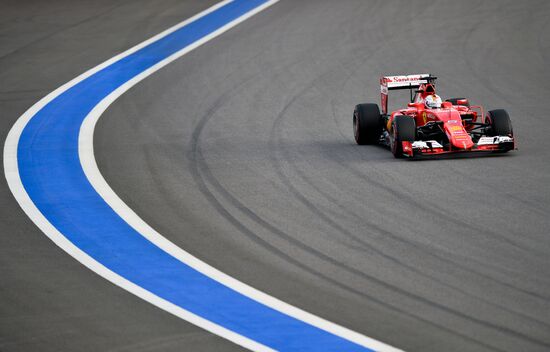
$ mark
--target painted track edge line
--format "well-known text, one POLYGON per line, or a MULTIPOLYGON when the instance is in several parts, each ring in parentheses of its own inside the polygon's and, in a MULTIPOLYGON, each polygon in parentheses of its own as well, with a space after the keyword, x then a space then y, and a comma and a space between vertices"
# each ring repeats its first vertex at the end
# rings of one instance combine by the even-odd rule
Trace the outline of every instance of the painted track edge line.
MULTIPOLYGON (((144 71, 116 89, 100 102, 86 117, 81 127, 79 138, 79 157, 86 176, 96 191, 115 212, 135 230, 154 244, 178 260, 209 277, 256 301, 290 316, 358 344, 382 352, 396 352, 400 350, 309 313, 253 288, 224 273, 193 256, 161 235, 147 224, 117 196, 104 179, 96 164, 93 147, 93 135, 96 124, 104 111, 119 97, 136 84, 173 61, 211 40, 279 1, 271 0, 238 18, 144 71)), ((139 44, 87 71, 49 94, 26 111, 16 122, 8 134, 4 150, 4 167, 9 187, 22 208, 29 217, 54 243, 91 270, 115 284, 154 305, 193 324, 244 347, 256 351, 273 351, 267 347, 196 315, 153 294, 110 270, 92 258, 69 241, 47 220, 34 204, 26 192, 19 177, 17 159, 17 147, 19 138, 24 128, 33 116, 53 99, 80 82, 106 67, 194 21, 233 1, 225 0, 139 44)))
POLYGON ((261 11, 280 0, 273 0, 259 7, 162 61, 136 76, 118 88, 101 101, 85 118, 81 127, 79 138, 79 156, 85 175, 98 193, 119 216, 135 230, 165 252, 203 274, 258 302, 309 324, 363 346, 382 352, 395 352, 402 351, 384 343, 361 334, 300 309, 254 288, 224 273, 192 255, 176 245, 156 231, 142 219, 117 195, 104 178, 97 165, 94 153, 93 139, 96 123, 109 106, 128 90, 141 81, 170 63, 174 61, 261 11))
MULTIPOLYGON (((118 88, 101 101, 85 118, 80 131, 79 140, 79 155, 82 167, 86 176, 94 188, 116 213, 135 230, 165 252, 203 274, 258 302, 275 309, 297 319, 363 346, 382 352, 396 352, 400 350, 319 317, 287 303, 256 289, 220 271, 190 254, 167 239, 151 227, 143 220, 126 204, 118 196, 105 180, 98 167, 95 159, 93 145, 93 136, 96 123, 107 108, 123 94, 138 83, 166 65, 194 49, 188 47, 166 59, 135 77, 118 88)), ((198 42, 197 47, 203 44, 198 42)))
POLYGON ((182 319, 245 348, 254 351, 275 351, 270 348, 203 318, 153 294, 110 270, 77 247, 58 231, 43 215, 35 205, 24 190, 23 186, 18 177, 10 176, 6 177, 14 195, 23 210, 46 236, 62 249, 76 260, 98 275, 149 303, 182 319), (23 192, 13 192, 20 186, 23 192))
POLYGON ((98 275, 149 303, 184 320, 247 349, 255 351, 270 352, 275 350, 201 317, 166 300, 135 284, 112 271, 81 250, 71 242, 50 223, 35 205, 26 191, 19 176, 19 169, 17 156, 19 139, 24 129, 33 116, 54 99, 80 82, 121 59, 164 37, 199 18, 204 16, 233 1, 227 0, 219 3, 143 42, 108 60, 78 76, 50 93, 29 108, 14 124, 8 133, 4 147, 4 170, 7 183, 13 195, 24 212, 43 233, 59 247, 79 262, 98 275))

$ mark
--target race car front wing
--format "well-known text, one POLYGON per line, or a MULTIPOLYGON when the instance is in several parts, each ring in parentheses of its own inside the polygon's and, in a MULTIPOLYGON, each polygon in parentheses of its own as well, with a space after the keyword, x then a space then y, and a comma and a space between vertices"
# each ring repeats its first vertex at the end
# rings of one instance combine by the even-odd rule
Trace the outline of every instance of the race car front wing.
POLYGON ((409 142, 406 141, 402 142, 402 146, 403 154, 408 157, 413 157, 425 155, 434 155, 460 153, 483 152, 503 152, 515 149, 515 141, 513 137, 507 136, 482 136, 471 148, 465 149, 458 149, 451 146, 446 148, 437 141, 433 140, 409 142))

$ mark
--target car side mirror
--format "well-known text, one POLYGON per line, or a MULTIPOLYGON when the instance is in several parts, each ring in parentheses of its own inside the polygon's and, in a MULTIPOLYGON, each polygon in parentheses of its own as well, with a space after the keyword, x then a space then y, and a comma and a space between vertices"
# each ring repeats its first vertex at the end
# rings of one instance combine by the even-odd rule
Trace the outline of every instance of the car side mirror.
POLYGON ((450 102, 443 102, 442 104, 442 108, 450 108, 452 107, 452 103, 450 102))
POLYGON ((457 105, 459 105, 468 106, 469 104, 469 103, 468 99, 458 99, 457 101, 457 105))
POLYGON ((424 103, 420 102, 411 102, 413 103, 408 103, 408 107, 413 107, 419 109, 423 108, 424 107, 424 103))

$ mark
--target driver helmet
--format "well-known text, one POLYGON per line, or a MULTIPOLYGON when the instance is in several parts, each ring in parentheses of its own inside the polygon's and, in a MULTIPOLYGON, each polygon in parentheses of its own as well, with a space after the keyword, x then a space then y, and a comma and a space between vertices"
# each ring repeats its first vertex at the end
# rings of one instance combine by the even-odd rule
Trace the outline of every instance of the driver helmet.
POLYGON ((426 108, 434 109, 435 108, 440 108, 442 104, 442 99, 436 94, 431 94, 433 95, 428 95, 425 99, 425 104, 426 108))

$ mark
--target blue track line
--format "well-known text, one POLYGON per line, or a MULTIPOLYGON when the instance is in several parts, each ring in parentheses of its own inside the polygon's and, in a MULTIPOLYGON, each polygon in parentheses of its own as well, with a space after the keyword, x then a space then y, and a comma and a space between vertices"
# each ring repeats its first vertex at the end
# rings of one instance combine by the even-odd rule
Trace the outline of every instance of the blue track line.
POLYGON ((238 293, 189 267, 158 248, 133 229, 113 211, 94 189, 86 177, 80 163, 78 149, 78 138, 81 125, 84 119, 99 102, 120 86, 145 70, 266 2, 266 0, 235 0, 176 31, 101 70, 77 84, 57 97, 37 112, 24 129, 18 145, 18 162, 20 177, 26 191, 36 206, 52 225, 60 231, 67 239, 104 266, 135 284, 180 307, 228 329, 274 349, 312 351, 328 350, 351 351, 368 349, 272 309, 238 293))

